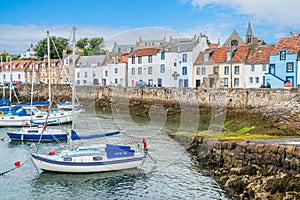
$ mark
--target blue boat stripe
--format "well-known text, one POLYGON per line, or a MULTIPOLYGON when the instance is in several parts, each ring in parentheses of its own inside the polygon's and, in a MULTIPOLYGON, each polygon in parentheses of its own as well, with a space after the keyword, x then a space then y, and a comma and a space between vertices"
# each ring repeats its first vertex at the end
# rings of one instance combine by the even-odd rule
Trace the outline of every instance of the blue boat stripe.
POLYGON ((75 166, 90 166, 105 165, 116 164, 130 162, 138 161, 143 159, 145 157, 140 157, 128 159, 122 160, 109 161, 101 162, 84 162, 86 163, 77 162, 61 161, 57 161, 53 160, 38 156, 34 154, 32 154, 32 157, 36 159, 44 162, 58 165, 75 166))

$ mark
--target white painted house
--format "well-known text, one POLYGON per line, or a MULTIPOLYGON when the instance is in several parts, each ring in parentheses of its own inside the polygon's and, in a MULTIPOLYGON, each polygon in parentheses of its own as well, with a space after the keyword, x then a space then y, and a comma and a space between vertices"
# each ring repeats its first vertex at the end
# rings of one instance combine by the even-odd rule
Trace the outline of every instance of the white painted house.
POLYGON ((245 67, 244 72, 244 82, 245 88, 259 88, 264 81, 264 75, 265 73, 269 73, 269 62, 270 54, 274 48, 276 46, 272 45, 261 45, 263 46, 259 46, 252 50, 248 57, 247 61, 244 66, 245 67))
POLYGON ((81 56, 77 62, 75 69, 75 84, 78 85, 99 85, 99 82, 100 84, 102 78, 102 74, 101 67, 105 61, 106 57, 106 55, 100 55, 98 56, 81 56))
POLYGON ((142 86, 163 87, 192 87, 193 65, 199 53, 207 48, 207 37, 201 34, 200 38, 184 38, 172 39, 163 46, 139 48, 130 55, 128 59, 128 87, 142 86))
POLYGON ((128 57, 126 56, 118 56, 113 59, 107 60, 101 68, 101 74, 102 74, 100 86, 117 86, 126 87, 127 85, 127 67, 128 57))

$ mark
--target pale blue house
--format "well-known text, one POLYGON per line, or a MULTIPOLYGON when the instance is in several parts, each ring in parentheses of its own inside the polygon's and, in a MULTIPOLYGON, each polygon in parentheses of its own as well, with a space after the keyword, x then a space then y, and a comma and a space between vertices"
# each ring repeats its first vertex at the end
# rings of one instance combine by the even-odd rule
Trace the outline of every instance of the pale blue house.
POLYGON ((283 88, 285 83, 288 81, 292 84, 292 87, 297 87, 297 84, 299 84, 299 80, 298 73, 299 75, 298 63, 300 56, 300 34, 291 34, 290 38, 281 38, 276 45, 274 49, 270 54, 269 69, 269 73, 266 73, 264 77, 264 85, 270 83, 272 88, 283 88))

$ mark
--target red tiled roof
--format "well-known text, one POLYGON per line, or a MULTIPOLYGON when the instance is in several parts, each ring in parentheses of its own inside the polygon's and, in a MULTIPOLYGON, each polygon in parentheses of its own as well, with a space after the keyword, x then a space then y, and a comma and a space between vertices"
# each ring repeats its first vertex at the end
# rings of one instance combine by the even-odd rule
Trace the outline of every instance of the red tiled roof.
POLYGON ((153 48, 154 47, 150 48, 142 48, 138 49, 129 55, 129 58, 133 57, 144 56, 155 55, 158 51, 160 49, 156 48, 153 48))
POLYGON ((226 46, 225 47, 221 47, 216 49, 215 50, 210 59, 209 58, 209 63, 219 63, 226 62, 227 56, 227 51, 231 50, 230 49, 230 47, 226 46))
POLYGON ((238 46, 237 50, 236 51, 233 56, 232 61, 233 62, 245 62, 248 56, 250 49, 250 45, 244 45, 242 46, 238 46))
POLYGON ((269 62, 269 58, 271 53, 275 47, 274 45, 267 45, 263 46, 259 46, 257 47, 253 50, 250 53, 247 60, 249 62, 263 62, 267 63, 269 62))
MULTIPOLYGON (((128 61, 128 57, 126 56, 116 56, 118 57, 114 58, 118 60, 118 63, 127 63, 128 61)), ((109 64, 113 64, 114 63, 114 59, 109 59, 108 61, 107 59, 103 65, 105 66, 109 64)))
POLYGON ((281 50, 286 49, 288 50, 288 53, 296 53, 300 51, 300 35, 298 34, 294 34, 293 36, 292 34, 290 38, 281 38, 277 43, 275 47, 271 53, 272 54, 279 54, 281 50))

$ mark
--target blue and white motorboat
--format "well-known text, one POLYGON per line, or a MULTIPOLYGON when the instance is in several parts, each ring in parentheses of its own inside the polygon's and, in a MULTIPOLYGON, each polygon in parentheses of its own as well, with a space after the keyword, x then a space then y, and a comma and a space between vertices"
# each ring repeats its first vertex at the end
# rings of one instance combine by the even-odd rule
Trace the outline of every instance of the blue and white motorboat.
POLYGON ((44 128, 44 126, 40 126, 38 127, 24 127, 17 131, 16 130, 8 129, 7 134, 12 141, 21 141, 40 142, 51 142, 61 140, 67 140, 68 136, 68 132, 60 129, 51 129, 47 127, 44 128))

